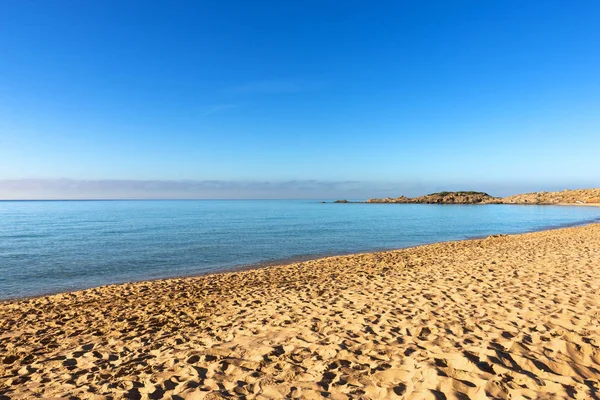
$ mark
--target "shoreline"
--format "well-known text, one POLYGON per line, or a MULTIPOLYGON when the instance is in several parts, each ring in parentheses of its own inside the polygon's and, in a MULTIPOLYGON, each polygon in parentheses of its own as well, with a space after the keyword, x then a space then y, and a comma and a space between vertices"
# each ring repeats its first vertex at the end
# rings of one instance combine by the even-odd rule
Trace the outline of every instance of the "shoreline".
POLYGON ((504 205, 513 206, 569 206, 600 207, 600 203, 507 203, 500 202, 496 203, 491 202, 489 203, 439 203, 429 202, 431 203, 423 202, 379 202, 357 201, 347 201, 343 202, 337 201, 332 201, 328 202, 320 202, 323 204, 358 204, 381 205, 428 205, 451 206, 506 206, 504 205))
MULTIPOLYGON (((218 271, 210 271, 203 273, 196 273, 146 279, 125 281, 95 286, 87 288, 62 291, 51 291, 46 293, 35 295, 0 299, 0 305, 7 303, 24 300, 28 300, 57 295, 74 293, 108 287, 141 283, 146 283, 176 279, 200 278, 223 274, 228 274, 277 267, 281 267, 309 261, 317 261, 334 257, 342 257, 353 256, 403 250, 436 244, 457 242, 482 239, 492 236, 511 236, 562 229, 572 227, 584 226, 592 224, 600 224, 600 217, 588 220, 584 220, 579 222, 569 223, 528 230, 518 233, 509 233, 497 232, 489 235, 471 236, 454 240, 436 241, 424 243, 414 246, 383 248, 372 250, 356 251, 351 251, 346 253, 324 254, 305 255, 293 256, 269 261, 231 266, 218 271)), ((397 203, 372 203, 375 204, 399 204, 397 203)), ((465 205, 478 205, 476 204, 462 204, 465 205)), ((595 204, 592 206, 600 206, 600 204, 595 204)), ((576 205, 574 204, 564 204, 567 205, 576 205)))
POLYGON ((572 397, 593 399, 600 391, 600 326, 596 323, 600 309, 600 223, 513 235, 437 243, 390 251, 330 257, 286 265, 228 273, 114 285, 0 304, 0 396, 18 398, 75 396, 86 399, 171 397, 186 399, 236 397, 283 398, 442 398, 572 397))

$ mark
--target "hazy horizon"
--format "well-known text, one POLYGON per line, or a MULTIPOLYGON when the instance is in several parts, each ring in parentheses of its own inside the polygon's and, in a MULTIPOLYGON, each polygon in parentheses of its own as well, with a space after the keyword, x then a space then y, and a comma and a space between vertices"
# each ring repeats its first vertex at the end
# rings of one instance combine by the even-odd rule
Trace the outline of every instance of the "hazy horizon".
POLYGON ((0 180, 0 200, 93 200, 162 199, 318 199, 326 200, 341 199, 357 200, 378 197, 397 197, 401 195, 412 197, 442 191, 476 190, 486 192, 492 196, 503 197, 513 194, 545 190, 550 191, 587 188, 594 186, 589 184, 579 184, 563 186, 552 183, 506 185, 483 183, 476 185, 463 183, 449 184, 437 184, 422 182, 404 183, 384 182, 336 181, 305 180, 264 182, 252 181, 219 181, 215 180, 201 181, 188 180, 182 181, 146 180, 75 180, 67 179, 45 180, 36 179, 0 180))

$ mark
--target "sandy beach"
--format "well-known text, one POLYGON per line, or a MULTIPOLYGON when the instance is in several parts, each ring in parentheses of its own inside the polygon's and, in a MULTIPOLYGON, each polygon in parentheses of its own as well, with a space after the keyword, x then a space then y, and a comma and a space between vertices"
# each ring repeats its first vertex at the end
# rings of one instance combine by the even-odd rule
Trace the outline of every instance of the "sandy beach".
POLYGON ((600 389, 600 224, 517 235, 437 244, 387 252, 334 257, 281 266, 225 274, 118 285, 24 300, 0 303, 0 398, 140 399, 293 398, 437 399, 598 398, 600 389))

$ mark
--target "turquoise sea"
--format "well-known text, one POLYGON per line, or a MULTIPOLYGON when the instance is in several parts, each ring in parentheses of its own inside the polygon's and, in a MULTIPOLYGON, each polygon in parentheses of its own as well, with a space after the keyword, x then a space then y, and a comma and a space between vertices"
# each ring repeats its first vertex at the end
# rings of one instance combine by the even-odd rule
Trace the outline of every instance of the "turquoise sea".
POLYGON ((486 205, 322 204, 314 200, 157 200, 153 201, 0 201, 0 299, 30 296, 87 288, 106 284, 169 277, 195 275, 228 270, 242 266, 255 265, 331 255, 399 248, 441 241, 456 240, 502 233, 516 233, 584 223, 600 220, 600 207, 486 205))

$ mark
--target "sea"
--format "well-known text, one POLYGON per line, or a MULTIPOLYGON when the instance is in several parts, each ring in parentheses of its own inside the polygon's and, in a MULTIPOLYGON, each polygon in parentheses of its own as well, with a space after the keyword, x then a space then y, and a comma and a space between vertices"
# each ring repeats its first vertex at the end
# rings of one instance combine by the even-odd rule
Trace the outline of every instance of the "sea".
POLYGON ((600 208, 569 206, 380 204, 334 204, 311 200, 125 200, 121 201, 0 201, 0 300, 42 295, 88 288, 109 284, 171 277, 190 276, 235 270, 241 268, 293 262, 325 256, 403 248, 436 242, 482 237, 494 234, 513 234, 600 221, 600 208))

